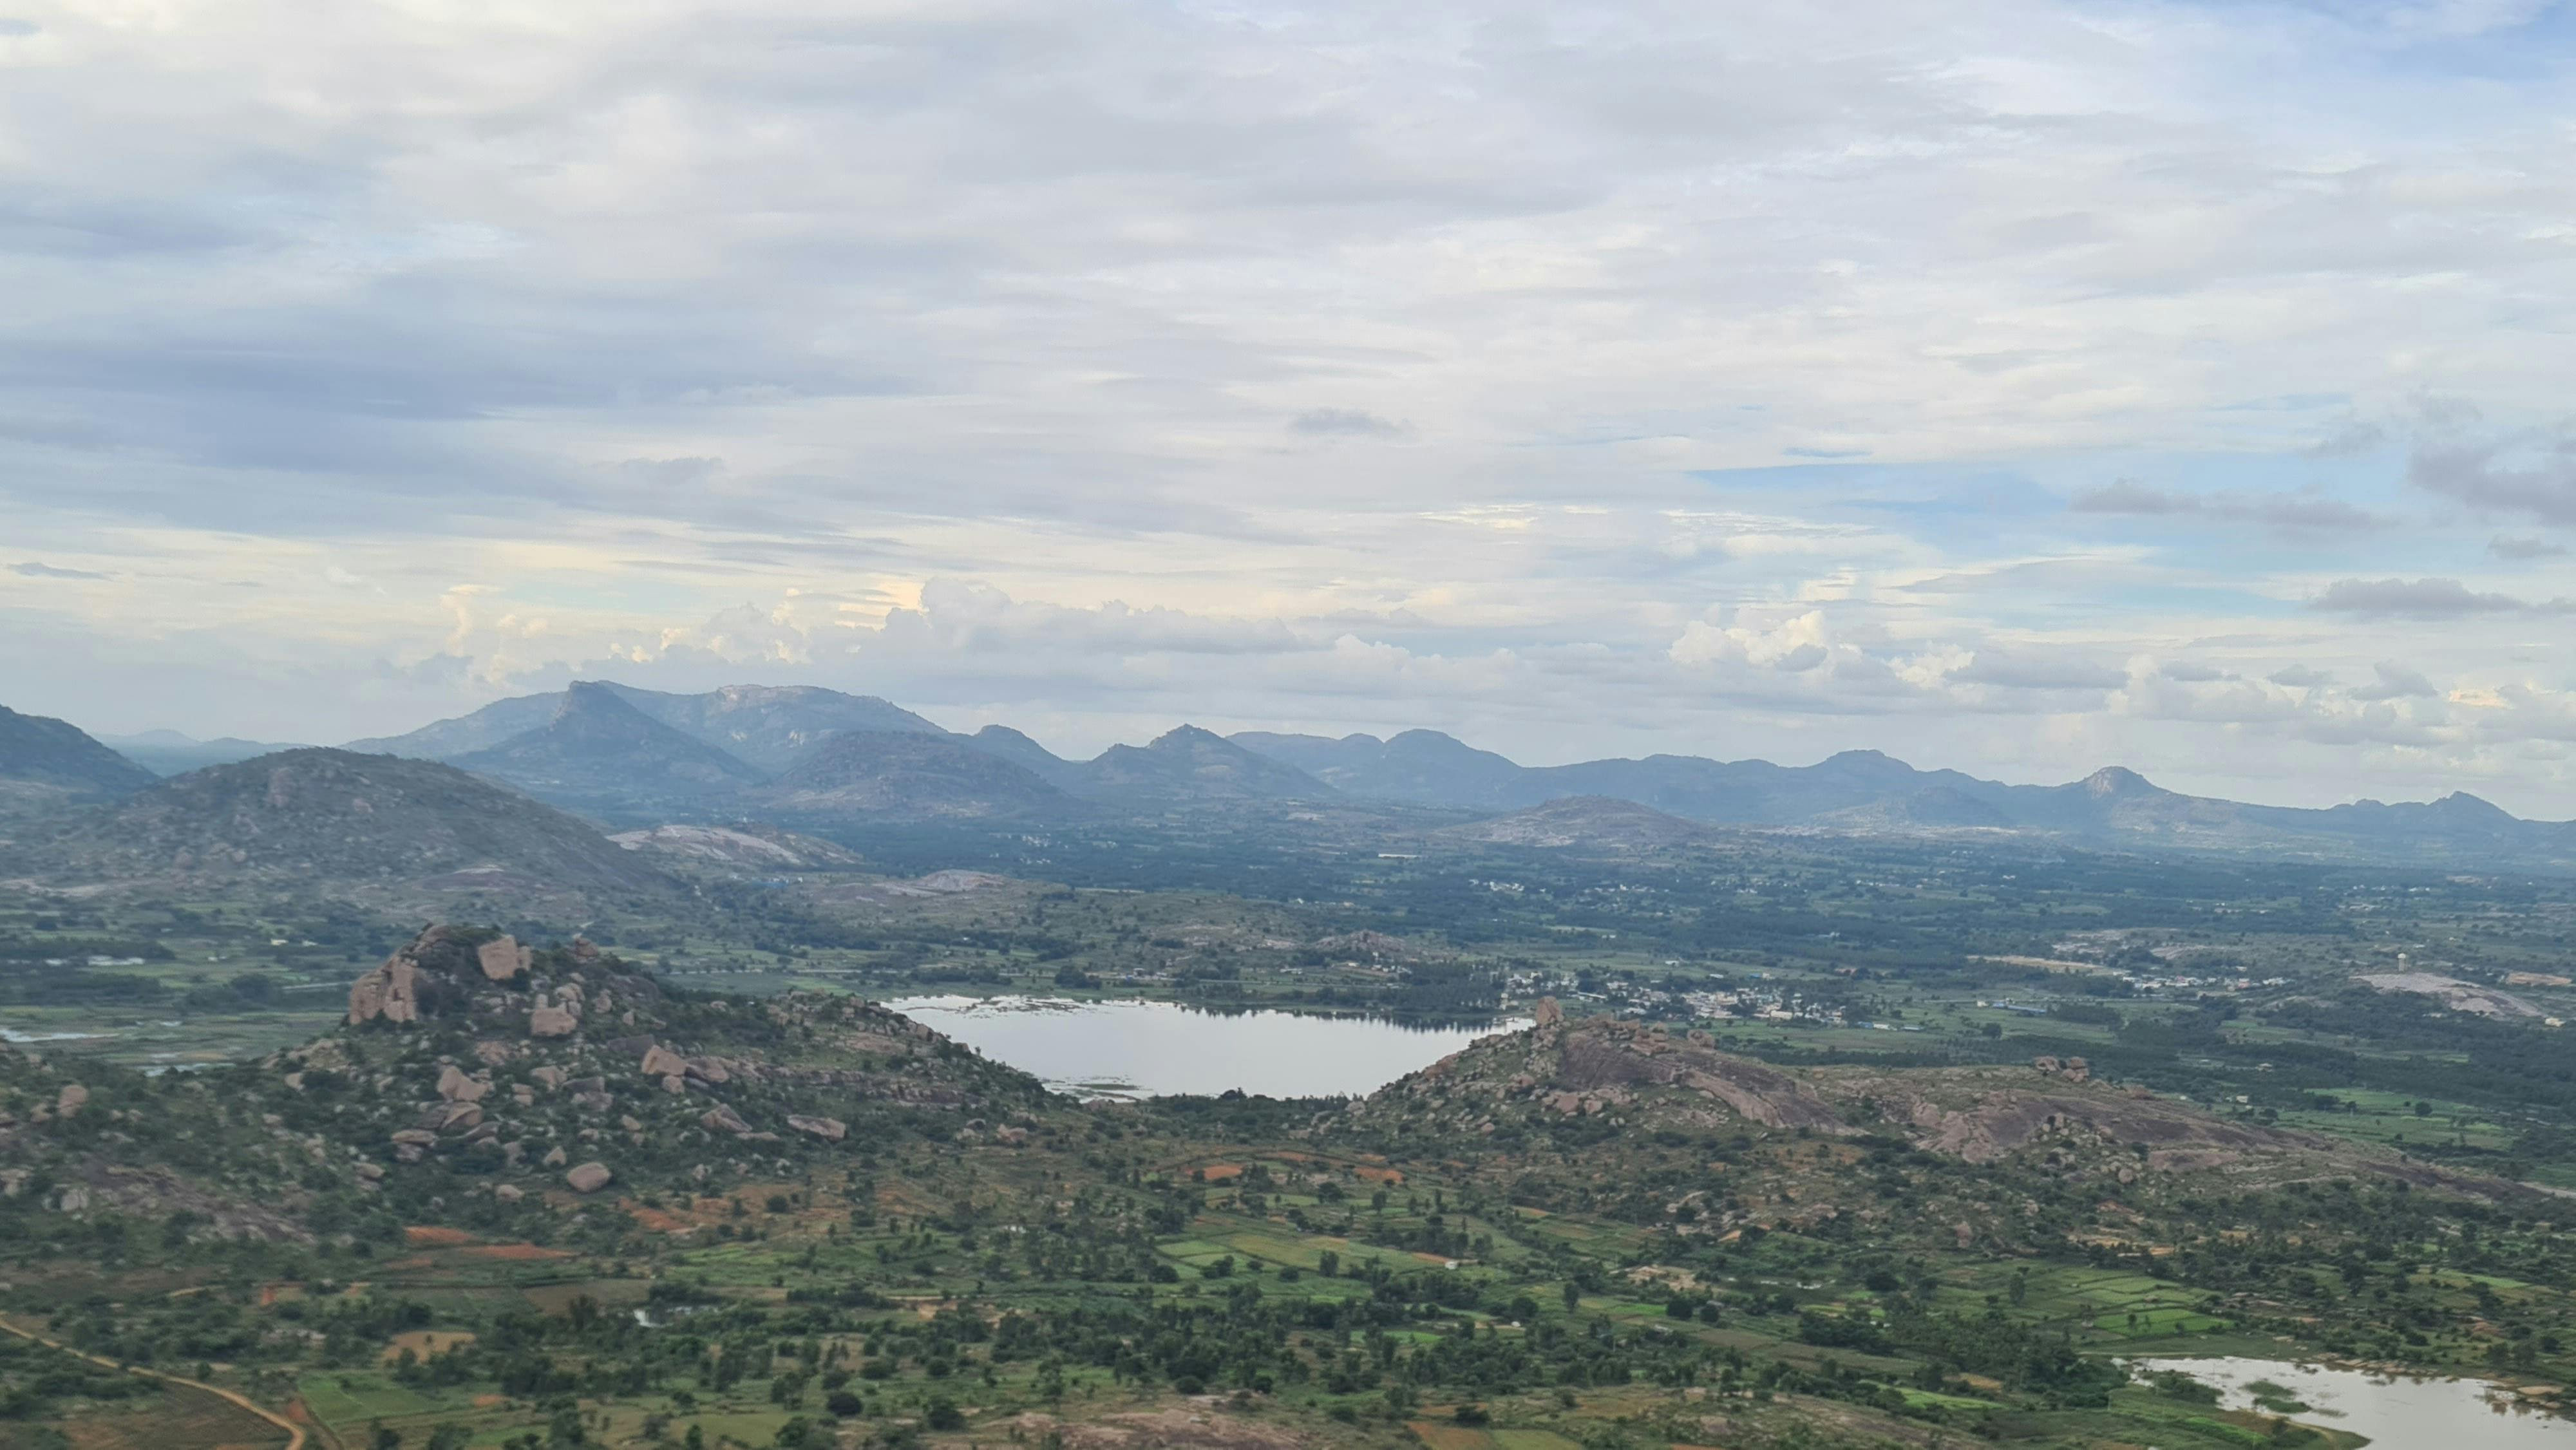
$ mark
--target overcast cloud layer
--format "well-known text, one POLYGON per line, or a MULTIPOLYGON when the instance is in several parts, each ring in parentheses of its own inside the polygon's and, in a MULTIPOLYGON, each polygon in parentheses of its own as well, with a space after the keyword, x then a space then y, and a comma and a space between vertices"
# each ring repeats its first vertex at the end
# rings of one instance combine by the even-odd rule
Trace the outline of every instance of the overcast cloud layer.
POLYGON ((1850 746, 2017 780, 2060 780, 2118 761, 2173 787, 2295 804, 2473 789, 2526 814, 2576 814, 2576 416, 2576 19, 2543 3, 1598 5, 596 4, 0 3, 0 702, 91 726, 326 741, 383 732, 582 676, 681 690, 754 679, 881 693, 958 728, 1004 719, 1073 754, 1168 728, 1445 729, 1535 764, 1657 749, 1802 763, 1850 746))

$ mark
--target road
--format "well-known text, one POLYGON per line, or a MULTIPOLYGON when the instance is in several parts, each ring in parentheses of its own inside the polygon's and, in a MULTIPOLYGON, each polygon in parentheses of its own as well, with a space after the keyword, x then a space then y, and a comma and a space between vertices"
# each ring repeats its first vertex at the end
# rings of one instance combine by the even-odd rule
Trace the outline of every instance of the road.
POLYGON ((0 1318, 0 1330, 101 1366, 213 1395, 265 1420, 288 1434, 290 1438, 284 1450, 308 1450, 307 1431, 282 1414, 270 1410, 233 1391, 194 1380, 153 1370, 120 1364, 110 1359, 77 1350, 0 1318))

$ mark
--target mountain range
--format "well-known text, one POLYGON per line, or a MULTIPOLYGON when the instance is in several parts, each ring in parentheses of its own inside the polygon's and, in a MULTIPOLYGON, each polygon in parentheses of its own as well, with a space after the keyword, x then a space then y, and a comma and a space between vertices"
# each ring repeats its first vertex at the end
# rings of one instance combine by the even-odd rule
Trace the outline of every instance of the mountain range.
MULTIPOLYGON (((1656 848, 1713 828, 1789 829, 1860 835, 2043 838, 2116 849, 2171 849, 2552 870, 2576 866, 2576 824, 2524 821, 2466 792, 2423 803, 2358 802, 2322 810, 2264 806, 2169 792, 2118 766, 2060 786, 2009 785, 1950 770, 1921 770, 1877 751, 1848 751, 1806 767, 1667 754, 1532 768, 1434 731, 1331 737, 1258 731, 1225 736, 1185 724, 1142 746, 1117 745, 1086 761, 1061 757, 1001 724, 959 734, 887 701, 814 687, 736 686, 691 696, 590 682, 502 702, 398 736, 350 742, 347 753, 439 762, 566 810, 620 826, 766 820, 821 833, 882 823, 1103 821, 1171 809, 1402 808, 1498 823, 1453 839, 1563 847, 1656 848)), ((153 774, 62 722, 0 711, 0 785, 22 802, 114 799, 151 786, 153 774)))

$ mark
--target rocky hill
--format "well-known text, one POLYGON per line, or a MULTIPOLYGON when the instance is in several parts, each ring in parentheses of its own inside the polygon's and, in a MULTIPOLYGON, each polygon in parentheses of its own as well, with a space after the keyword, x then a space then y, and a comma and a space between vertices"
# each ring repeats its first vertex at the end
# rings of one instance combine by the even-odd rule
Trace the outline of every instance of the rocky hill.
POLYGON ((345 891, 378 902, 429 900, 451 895, 478 895, 519 900, 661 898, 675 892, 670 878, 576 818, 453 767, 313 747, 205 769, 154 785, 117 804, 78 813, 18 842, 16 869, 56 881, 141 883, 242 882, 345 891))
POLYGON ((1586 1183, 1639 1179, 1634 1148, 1646 1141, 1733 1143, 1737 1167, 1658 1189, 1689 1233, 1813 1224, 1847 1215, 1885 1221, 1894 1207, 1869 1183, 1870 1165, 1894 1149, 1920 1156, 1930 1202, 1912 1206, 1955 1228, 1960 1245, 2028 1243, 2031 1226, 1997 1204, 2038 1183, 2082 1201, 2116 1201, 2132 1214, 2180 1212, 2189 1198, 2222 1183, 2237 1191, 2322 1179, 2372 1178, 2493 1201, 2540 1202, 2539 1189, 2460 1173, 2315 1134, 2234 1121, 2138 1088, 2095 1081, 2083 1058, 1961 1068, 1784 1068, 1720 1050, 1708 1034, 1603 1017, 1569 1022, 1547 1001, 1531 1029, 1489 1037, 1354 1104, 1318 1132, 1413 1155, 1486 1157, 1533 1194, 1542 1179, 1579 1198, 1586 1183))
POLYGON ((602 684, 579 683, 565 691, 560 705, 546 723, 493 746, 453 757, 451 764, 507 783, 558 806, 613 818, 698 809, 761 782, 763 772, 715 747, 649 717, 602 684))
POLYGON ((23 714, 0 705, 0 809, 34 810, 71 802, 121 797, 154 783, 155 775, 63 720, 23 714))
POLYGON ((423 1207, 470 1192, 480 1205, 452 1204, 449 1216, 494 1218, 608 1191, 722 1190, 820 1166, 899 1138, 1012 1142, 1036 1116, 1062 1109, 1032 1078, 982 1060, 912 1020, 852 998, 799 996, 762 1001, 677 995, 585 941, 540 949, 493 931, 431 926, 352 985, 344 1027, 290 1052, 181 1079, 57 1065, 0 1047, 0 1187, 14 1195, 32 1186, 63 1211, 190 1209, 227 1236, 310 1237, 317 1210, 380 1198, 423 1207))

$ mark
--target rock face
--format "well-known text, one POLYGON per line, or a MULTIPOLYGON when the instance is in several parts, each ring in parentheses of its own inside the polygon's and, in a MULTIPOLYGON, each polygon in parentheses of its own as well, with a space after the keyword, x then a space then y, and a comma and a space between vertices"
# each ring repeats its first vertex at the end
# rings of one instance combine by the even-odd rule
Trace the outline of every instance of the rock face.
POLYGON ((1557 1000, 1553 996, 1540 999, 1533 1010, 1533 1025, 1541 1029, 1562 1026, 1564 1019, 1564 1014, 1557 1000))
POLYGON ((595 1192, 609 1184, 613 1178, 613 1172, 603 1164, 592 1160, 571 1169, 565 1175, 565 1181, 574 1191, 586 1194, 595 1192))
POLYGON ((486 978, 494 982, 507 982, 532 966, 533 950, 518 944, 511 936, 506 935, 482 945, 477 951, 478 963, 486 978))
POLYGON ((789 1127, 834 1142, 844 1141, 847 1131, 845 1123, 840 1120, 826 1117, 791 1115, 787 1120, 789 1127))
POLYGON ((491 1090, 491 1084, 469 1076, 452 1063, 443 1068, 435 1088, 439 1096, 451 1102, 476 1103, 491 1090))
POLYGON ((568 1037, 579 1028, 579 1018, 563 1007, 542 1004, 530 1011, 529 1028, 532 1037, 547 1038, 568 1037))
POLYGON ((59 1117, 66 1119, 75 1117, 87 1103, 90 1095, 86 1087, 80 1084, 69 1084, 62 1088, 57 1098, 56 1112, 59 1117))
POLYGON ((688 1063, 677 1053, 657 1043, 647 1048, 638 1071, 649 1076, 663 1077, 685 1074, 688 1063))
POLYGON ((384 963, 357 979, 351 987, 347 1022, 352 1026, 379 1019, 396 1024, 416 1023, 420 1016, 417 993, 418 967, 407 951, 397 953, 384 963))

